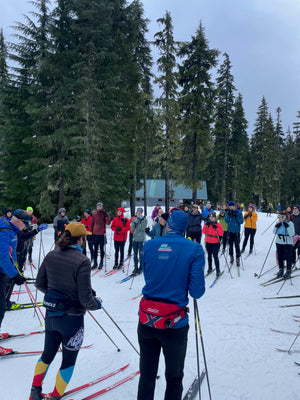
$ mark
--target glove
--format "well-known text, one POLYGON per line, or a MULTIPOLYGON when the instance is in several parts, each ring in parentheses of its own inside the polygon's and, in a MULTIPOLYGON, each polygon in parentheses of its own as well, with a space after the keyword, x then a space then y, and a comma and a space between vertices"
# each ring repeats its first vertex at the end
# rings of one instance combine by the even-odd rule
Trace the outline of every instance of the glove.
POLYGON ((13 276, 14 282, 18 285, 22 285, 25 281, 26 283, 26 278, 22 275, 18 273, 17 274, 14 278, 13 276))
POLYGON ((252 212, 251 211, 248 215, 250 218, 252 216, 252 212))
POLYGON ((277 228, 279 228, 281 225, 281 223, 279 222, 274 226, 277 228))
POLYGON ((122 231, 122 228, 121 227, 117 227, 116 230, 118 232, 122 231))
POLYGON ((252 215, 248 214, 244 216, 244 219, 246 219, 250 216, 252 215))
POLYGON ((283 225, 284 227, 288 228, 289 226, 289 224, 285 221, 284 220, 283 225))
POLYGON ((107 212, 103 210, 103 215, 105 218, 109 216, 108 215, 107 212))
POLYGON ((148 233, 150 232, 150 228, 148 226, 145 230, 145 233, 149 234, 148 233))
POLYGON ((44 230, 48 228, 48 224, 46 223, 42 223, 44 224, 39 225, 38 230, 39 232, 44 230))
POLYGON ((102 303, 100 299, 99 298, 95 298, 97 305, 97 309, 101 309, 102 307, 102 303))

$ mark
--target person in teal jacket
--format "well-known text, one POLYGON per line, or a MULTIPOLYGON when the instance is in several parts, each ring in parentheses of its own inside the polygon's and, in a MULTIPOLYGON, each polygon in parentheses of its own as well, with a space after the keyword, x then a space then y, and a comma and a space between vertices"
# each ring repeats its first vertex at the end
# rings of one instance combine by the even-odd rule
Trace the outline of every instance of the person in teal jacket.
POLYGON ((284 211, 279 213, 278 217, 279 221, 274 227, 273 232, 276 236, 276 241, 275 239, 279 268, 279 272, 277 273, 277 277, 283 277, 287 279, 291 276, 292 260, 293 237, 295 234, 294 223, 290 221, 289 214, 284 211), (286 260, 287 266, 286 272, 284 275, 284 260, 286 260))
POLYGON ((228 225, 229 239, 229 247, 230 263, 234 263, 233 250, 233 245, 235 246, 236 256, 236 264, 239 268, 240 264, 240 258, 241 254, 240 249, 240 228, 244 221, 242 212, 238 209, 233 201, 228 201, 228 209, 225 216, 225 221, 228 225))

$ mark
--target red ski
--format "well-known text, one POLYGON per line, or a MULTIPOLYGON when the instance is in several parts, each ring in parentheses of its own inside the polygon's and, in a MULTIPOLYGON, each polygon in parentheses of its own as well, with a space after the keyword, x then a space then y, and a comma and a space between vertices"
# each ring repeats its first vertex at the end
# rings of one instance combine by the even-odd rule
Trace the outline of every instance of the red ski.
MULTIPOLYGON (((90 400, 95 398, 117 387, 123 384, 132 379, 140 373, 139 371, 136 372, 126 377, 121 380, 116 382, 110 386, 109 386, 90 395, 81 399, 82 400, 90 400)), ((71 399, 69 400, 73 400, 75 399, 71 399)))
MULTIPOLYGON (((106 375, 96 379, 90 382, 77 387, 66 392, 61 396, 63 397, 68 396, 72 394, 76 393, 80 391, 96 384, 111 377, 124 370, 130 365, 128 364, 124 366, 114 371, 113 371, 106 375)), ((42 394, 43 398, 46 399, 50 399, 51 395, 51 393, 47 394, 42 394)))
POLYGON ((37 334, 41 334, 45 332, 45 330, 41 330, 43 331, 37 331, 26 333, 18 334, 0 333, 0 340, 2 340, 12 338, 24 337, 37 334))

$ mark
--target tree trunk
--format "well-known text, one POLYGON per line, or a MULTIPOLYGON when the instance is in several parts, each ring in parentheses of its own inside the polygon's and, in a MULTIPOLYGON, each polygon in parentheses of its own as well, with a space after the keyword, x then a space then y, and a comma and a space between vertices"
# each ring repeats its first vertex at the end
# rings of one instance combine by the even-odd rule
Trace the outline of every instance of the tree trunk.
POLYGON ((194 132, 193 145, 193 157, 192 174, 192 178, 193 182, 192 187, 192 199, 195 201, 197 198, 197 186, 196 182, 197 176, 197 134, 198 133, 194 132))
POLYGON ((58 208, 62 208, 64 205, 64 175, 63 172, 60 178, 59 187, 59 195, 58 204, 58 208))

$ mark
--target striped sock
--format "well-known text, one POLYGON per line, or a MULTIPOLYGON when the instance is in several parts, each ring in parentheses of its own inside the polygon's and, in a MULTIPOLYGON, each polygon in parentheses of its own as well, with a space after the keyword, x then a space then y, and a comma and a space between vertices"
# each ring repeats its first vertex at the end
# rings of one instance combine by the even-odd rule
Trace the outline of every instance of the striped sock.
POLYGON ((43 380, 46 374, 49 364, 45 364, 42 360, 40 357, 35 367, 34 374, 34 376, 32 384, 34 386, 41 386, 43 382, 43 380))
POLYGON ((63 370, 59 370, 56 377, 56 382, 55 387, 52 393, 52 396, 57 397, 59 397, 63 395, 68 384, 72 376, 74 369, 74 365, 70 367, 63 370))

